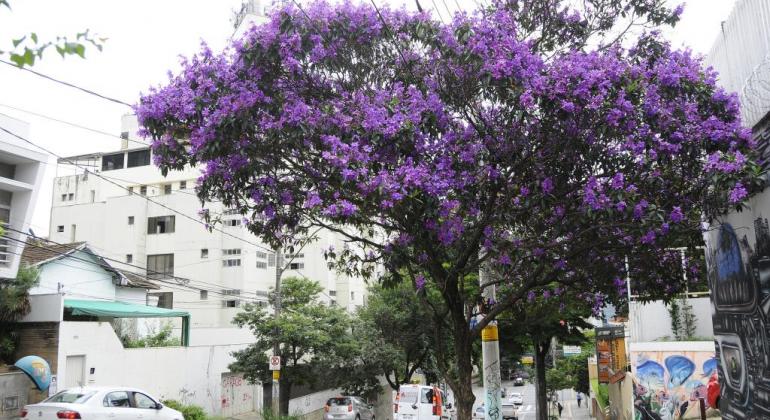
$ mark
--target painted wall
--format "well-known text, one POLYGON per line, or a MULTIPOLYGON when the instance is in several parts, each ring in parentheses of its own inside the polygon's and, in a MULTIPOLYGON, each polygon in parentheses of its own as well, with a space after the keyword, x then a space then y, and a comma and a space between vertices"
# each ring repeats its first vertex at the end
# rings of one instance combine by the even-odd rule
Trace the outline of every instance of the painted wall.
POLYGON ((700 407, 699 398, 706 398, 707 385, 710 377, 717 369, 714 342, 653 342, 651 343, 630 343, 630 350, 634 395, 635 415, 637 420, 663 420, 700 419, 700 407))
MULTIPOLYGON (((675 337, 671 327, 671 320, 668 308, 662 301, 644 303, 632 301, 630 305, 630 335, 629 340, 636 342, 647 342, 659 340, 666 337, 675 337)), ((709 297, 689 298, 688 300, 696 318, 696 324, 695 337, 713 337, 713 326, 711 312, 711 303, 709 297)))
MULTIPOLYGON (((124 349, 109 323, 65 321, 60 324, 60 342, 58 356, 59 361, 57 372, 59 378, 67 378, 66 356, 85 355, 85 378, 87 385, 102 386, 116 385, 138 387, 161 399, 173 399, 202 406, 210 414, 222 413, 223 397, 223 373, 228 373, 227 365, 233 361, 231 353, 244 347, 232 345, 124 349)), ((256 402, 262 401, 260 392, 254 387, 256 402)), ((242 400, 244 391, 242 383, 237 391, 242 400)))
POLYGON ((770 231, 767 218, 770 213, 770 192, 766 191, 751 199, 743 212, 731 214, 724 218, 722 224, 714 224, 706 234, 708 274, 713 306, 713 320, 721 390, 720 408, 725 419, 743 419, 770 418, 770 313, 770 231))

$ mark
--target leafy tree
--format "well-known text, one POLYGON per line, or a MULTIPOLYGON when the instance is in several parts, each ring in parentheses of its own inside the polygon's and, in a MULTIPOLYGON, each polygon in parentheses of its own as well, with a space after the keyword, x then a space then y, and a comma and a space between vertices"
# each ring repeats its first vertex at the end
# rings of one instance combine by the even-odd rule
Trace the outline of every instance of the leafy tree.
POLYGON ((553 293, 555 283, 597 308, 617 296, 627 274, 650 299, 683 289, 682 276, 672 280, 670 274, 683 268, 676 247, 696 248, 702 241, 700 222, 741 204, 748 194, 761 187, 760 170, 752 159, 750 132, 741 126, 736 98, 715 86, 716 75, 688 51, 674 51, 652 33, 633 41, 615 27, 624 18, 651 26, 675 23, 682 9, 669 10, 659 0, 585 0, 575 9, 572 1, 492 0, 491 5, 442 23, 423 13, 413 13, 361 4, 316 2, 302 8, 288 4, 220 55, 206 48, 165 85, 144 95, 136 110, 145 135, 153 138, 153 151, 163 173, 199 164, 206 166, 196 191, 201 201, 217 200, 247 216, 250 231, 276 247, 321 227, 345 236, 348 247, 328 250, 326 256, 344 274, 371 276, 381 267, 393 277, 405 277, 419 289, 429 285, 442 301, 436 306, 429 296, 420 300, 433 311, 437 331, 452 340, 450 349, 438 341, 436 363, 457 398, 459 419, 469 419, 474 398, 471 386, 473 346, 482 328, 499 315, 526 302, 529 294, 553 293), (499 300, 491 303, 486 317, 469 329, 481 291, 468 287, 467 276, 478 272, 484 262, 493 272, 499 300))
POLYGON ((180 346, 181 342, 180 338, 173 336, 173 329, 171 323, 166 323, 156 332, 152 332, 145 337, 134 339, 126 335, 120 335, 121 342, 125 348, 163 347, 180 346))
MULTIPOLYGON (((318 300, 322 288, 318 283, 311 280, 298 278, 286 278, 281 282, 281 313, 277 317, 266 308, 255 304, 247 304, 242 312, 237 314, 233 322, 240 327, 248 327, 256 337, 256 342, 245 349, 233 353, 235 360, 230 366, 231 371, 243 373, 246 379, 252 382, 270 382, 272 377, 269 368, 268 355, 271 355, 274 344, 278 344, 281 358, 280 409, 282 414, 287 414, 290 393, 293 385, 315 384, 329 372, 339 358, 339 353, 348 351, 350 331, 350 320, 348 314, 341 308, 328 306, 318 300)), ((274 303, 274 293, 269 300, 274 303)))
POLYGON ((0 280, 0 360, 8 364, 12 364, 15 360, 13 360, 18 338, 15 323, 30 311, 29 294, 29 290, 37 285, 39 280, 39 272, 36 268, 30 267, 20 267, 15 279, 5 280, 0 280))
POLYGON ((422 305, 412 285, 403 282, 390 288, 377 285, 370 287, 366 305, 359 309, 355 325, 354 334, 360 345, 362 357, 360 361, 361 365, 374 365, 376 374, 383 375, 392 389, 397 391, 402 384, 410 383, 412 377, 418 369, 425 369, 431 366, 431 345, 433 337, 433 323, 432 314, 429 309, 422 305))
MULTIPOLYGON (((106 38, 96 36, 87 29, 84 32, 78 33, 74 37, 61 36, 57 36, 55 40, 46 41, 39 39, 37 33, 33 32, 12 40, 12 47, 8 50, 0 50, 0 57, 4 56, 8 56, 11 61, 19 67, 29 66, 33 66, 36 60, 41 59, 45 51, 50 48, 54 49, 63 57, 70 55, 75 55, 85 58, 85 52, 88 44, 101 51, 106 38)), ((9 11, 11 7, 8 0, 0 0, 0 10, 5 6, 9 11)))

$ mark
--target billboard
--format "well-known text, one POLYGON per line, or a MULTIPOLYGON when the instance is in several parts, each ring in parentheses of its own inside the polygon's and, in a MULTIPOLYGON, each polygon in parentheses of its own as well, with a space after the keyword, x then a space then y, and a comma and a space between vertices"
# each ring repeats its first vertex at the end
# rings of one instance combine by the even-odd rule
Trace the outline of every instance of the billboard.
POLYGON ((596 347, 598 371, 598 379, 600 383, 609 383, 612 375, 617 372, 626 371, 627 359, 625 348, 625 332, 623 326, 606 326, 596 328, 596 347))

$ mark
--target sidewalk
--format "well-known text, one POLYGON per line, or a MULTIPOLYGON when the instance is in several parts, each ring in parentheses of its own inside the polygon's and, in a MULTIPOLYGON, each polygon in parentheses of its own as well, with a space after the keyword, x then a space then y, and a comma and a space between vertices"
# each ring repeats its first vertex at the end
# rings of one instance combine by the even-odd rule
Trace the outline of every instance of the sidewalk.
POLYGON ((578 407, 575 393, 571 390, 560 391, 560 396, 564 398, 561 402, 564 408, 560 419, 567 420, 588 420, 590 419, 588 407, 585 398, 581 401, 581 406, 578 407))

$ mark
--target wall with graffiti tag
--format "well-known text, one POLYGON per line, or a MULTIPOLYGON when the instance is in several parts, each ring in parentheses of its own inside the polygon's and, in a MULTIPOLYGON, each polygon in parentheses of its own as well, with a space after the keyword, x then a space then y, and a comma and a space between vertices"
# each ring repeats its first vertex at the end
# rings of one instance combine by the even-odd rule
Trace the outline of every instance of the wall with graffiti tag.
POLYGON ((630 350, 634 396, 635 420, 664 420, 701 419, 700 400, 706 399, 708 382, 711 376, 717 369, 714 342, 649 342, 645 343, 631 343, 630 350))

